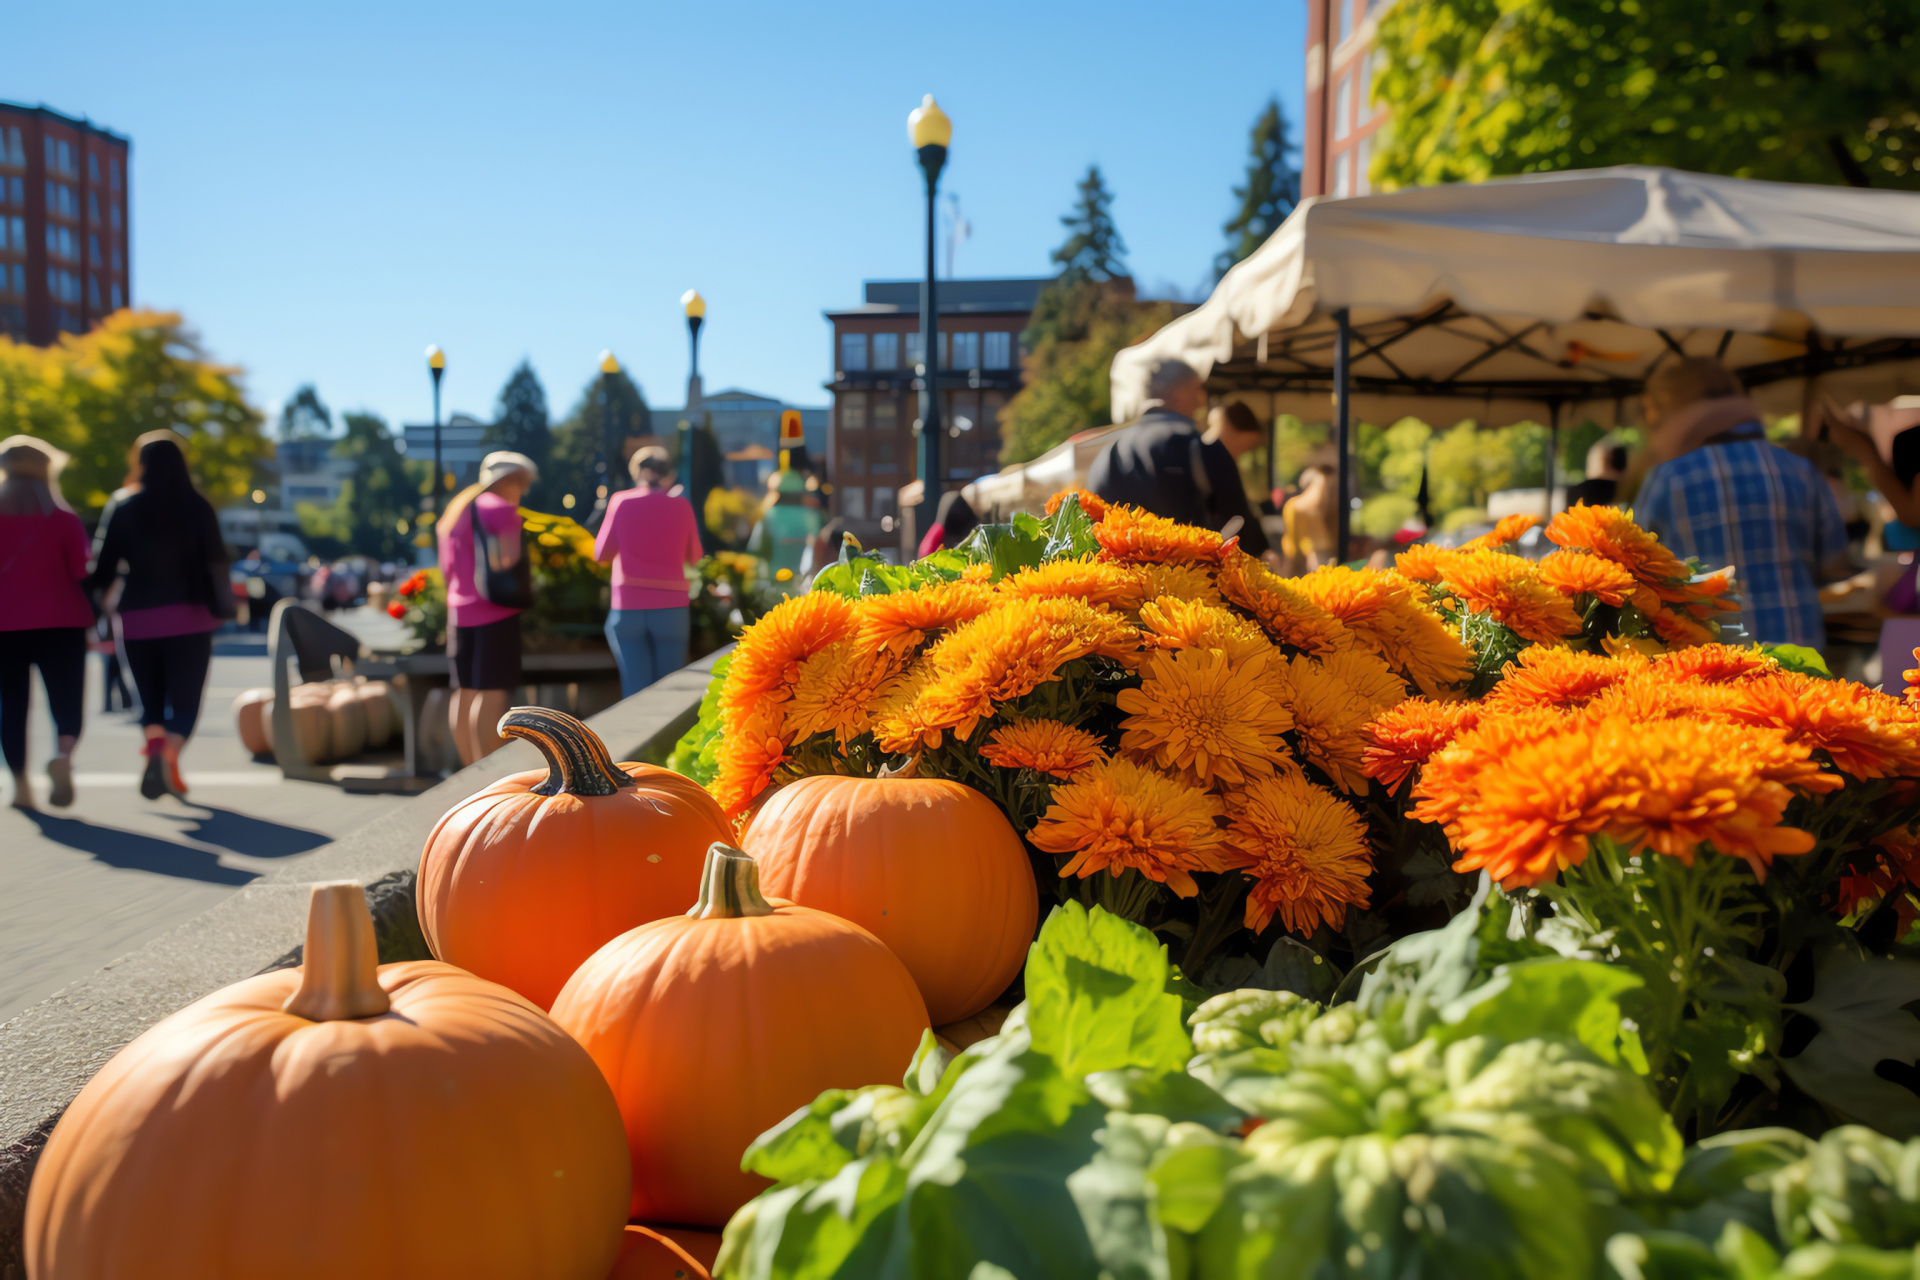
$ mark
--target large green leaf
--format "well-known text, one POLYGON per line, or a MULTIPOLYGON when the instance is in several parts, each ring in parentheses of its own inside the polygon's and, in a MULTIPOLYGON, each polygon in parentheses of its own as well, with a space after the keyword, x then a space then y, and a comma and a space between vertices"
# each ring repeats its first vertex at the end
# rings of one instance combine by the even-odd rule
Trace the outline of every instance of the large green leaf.
POLYGON ((1156 1189, 1148 1178, 1148 1167, 1164 1141, 1170 1124, 1156 1115, 1130 1115, 1115 1111, 1108 1114, 1104 1127, 1098 1132, 1099 1150, 1087 1164, 1067 1177, 1067 1187, 1079 1211, 1103 1280, 1170 1280, 1165 1231, 1156 1212, 1156 1189))
POLYGON ((1920 1095, 1877 1074, 1876 1068, 1883 1060, 1909 1066, 1920 1060, 1920 1020, 1906 1006, 1920 999, 1920 961, 1863 955, 1841 942, 1827 947, 1816 959, 1814 992, 1807 1001, 1784 1007, 1815 1020, 1821 1029, 1799 1055, 1782 1060, 1783 1070, 1803 1091, 1836 1110, 1899 1138, 1920 1135, 1920 1095))
POLYGON ((1128 1067, 1167 1070, 1180 1068, 1192 1054, 1192 1043, 1184 1029, 1180 997, 1167 989, 1172 974, 1165 949, 1148 930, 1096 906, 1090 911, 1075 901, 1054 908, 1031 949, 1026 969, 1027 1017, 1035 1051, 1051 1056, 1068 1077, 1128 1067))
POLYGON ((1624 1060, 1643 1075, 1648 1068, 1637 1035, 1624 1027, 1618 996, 1643 985, 1642 978, 1622 968, 1598 962, 1555 958, 1527 961, 1498 968, 1489 981, 1458 996, 1440 1010, 1440 1023, 1429 1033, 1445 1044, 1481 1034, 1511 1042, 1534 1037, 1562 1037, 1578 1042, 1608 1064, 1624 1060))
POLYGON ((1040 564, 1046 559, 1047 533, 1033 516, 1024 514, 1011 524, 980 524, 961 544, 959 549, 977 563, 990 564, 992 580, 997 581, 1011 573, 1040 564))
POLYGON ((1045 521, 1047 539, 1043 554, 1045 560, 1070 559, 1092 555, 1101 549, 1093 534, 1093 523, 1081 506, 1077 494, 1069 493, 1054 514, 1045 521))

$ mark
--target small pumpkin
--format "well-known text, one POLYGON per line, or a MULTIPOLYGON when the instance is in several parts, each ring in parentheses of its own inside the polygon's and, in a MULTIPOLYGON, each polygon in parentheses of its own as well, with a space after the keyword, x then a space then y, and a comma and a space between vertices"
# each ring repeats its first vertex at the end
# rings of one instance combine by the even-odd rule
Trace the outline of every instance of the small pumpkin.
POLYGON ((426 842, 418 871, 417 898, 422 929, 434 956, 506 985, 546 1009, 577 967, 601 945, 635 926, 686 910, 698 895, 704 852, 713 841, 730 838, 731 828, 714 799, 694 781, 640 762, 614 765, 602 741, 585 724, 557 710, 519 706, 500 719, 499 733, 531 741, 546 758, 548 769, 511 774, 457 805, 443 817, 426 842))
POLYGON ((723 1240, 719 1233, 682 1228, 651 1227, 639 1224, 628 1224, 621 1254, 607 1280, 711 1280, 711 1269, 723 1240))
POLYGON ((271 688, 255 688, 243 691, 235 697, 232 705, 239 737, 249 753, 255 756, 272 756, 270 715, 273 693, 271 688))
POLYGON ((330 758, 347 759, 362 752, 367 744, 367 712, 364 700, 351 682, 328 682, 325 703, 329 718, 330 740, 330 758))
POLYGON ((385 747, 395 731, 396 709, 385 681, 368 681, 363 678, 356 681, 354 688, 356 697, 363 706, 366 724, 366 745, 369 750, 377 750, 385 747))
POLYGON ((814 774, 773 792, 753 820, 744 842, 759 861, 766 893, 849 919, 873 933, 899 956, 919 986, 935 1026, 960 1021, 980 1012, 1011 984, 1025 960, 1038 919, 1037 890, 1025 848, 1000 809, 981 793, 957 782, 916 777, 911 767, 873 779, 814 774))
POLYGON ((633 1172, 632 1218, 717 1228, 770 1182, 740 1169, 741 1154, 756 1136, 825 1091, 900 1080, 928 1024, 924 1003, 901 962, 865 929, 827 913, 763 898, 753 858, 721 842, 708 851, 699 900, 689 913, 638 927, 602 947, 577 970, 553 1005, 553 1018, 585 1047, 612 1086, 626 1127, 633 1172))
POLYGON ((247 978, 192 1004, 145 1032, 102 1068, 61 1118, 41 1157, 27 1196, 24 1230, 26 1272, 36 1280, 287 1280, 564 1277, 604 1280, 622 1245, 629 1174, 617 1107, 593 1061, 543 1013, 505 988, 433 960, 378 966, 371 916, 358 884, 313 889, 303 966, 247 978))

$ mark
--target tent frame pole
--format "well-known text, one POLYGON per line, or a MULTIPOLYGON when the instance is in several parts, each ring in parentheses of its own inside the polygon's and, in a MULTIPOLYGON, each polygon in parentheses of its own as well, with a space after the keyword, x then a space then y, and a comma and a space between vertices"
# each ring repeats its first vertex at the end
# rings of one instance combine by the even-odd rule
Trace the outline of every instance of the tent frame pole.
POLYGON ((1351 332, 1348 308, 1340 308, 1334 312, 1336 335, 1333 372, 1338 463, 1337 561, 1343 564, 1349 560, 1353 489, 1349 353, 1351 332))

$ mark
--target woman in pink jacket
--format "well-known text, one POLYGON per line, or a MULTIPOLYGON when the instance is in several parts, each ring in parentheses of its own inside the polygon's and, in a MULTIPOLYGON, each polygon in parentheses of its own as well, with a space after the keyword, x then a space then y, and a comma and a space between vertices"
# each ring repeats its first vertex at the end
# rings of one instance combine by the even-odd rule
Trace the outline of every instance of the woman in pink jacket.
POLYGON ((656 446, 637 450, 628 464, 636 487, 613 495, 596 539, 595 558, 613 566, 611 610, 604 630, 620 669, 623 696, 630 696, 687 663, 690 626, 689 597, 683 566, 697 564, 702 554, 695 514, 689 501, 669 492, 674 469, 667 451, 656 446))

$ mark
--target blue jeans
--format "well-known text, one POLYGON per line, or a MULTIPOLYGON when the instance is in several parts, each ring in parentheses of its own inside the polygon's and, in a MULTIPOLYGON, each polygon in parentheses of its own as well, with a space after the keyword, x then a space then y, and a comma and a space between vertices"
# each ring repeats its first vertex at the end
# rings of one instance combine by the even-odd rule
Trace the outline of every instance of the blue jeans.
POLYGON ((690 630, 690 609, 683 607, 610 611, 604 632, 616 657, 620 672, 623 697, 636 693, 686 664, 690 630))

